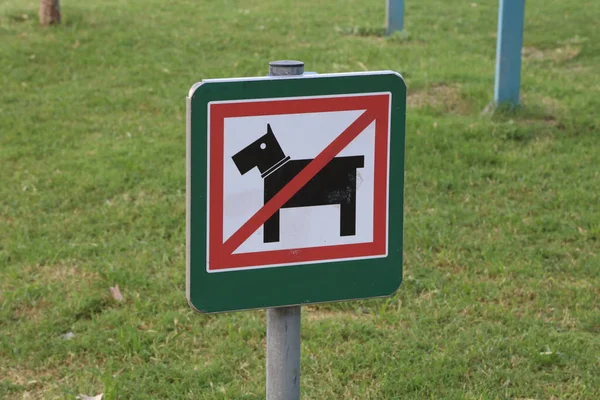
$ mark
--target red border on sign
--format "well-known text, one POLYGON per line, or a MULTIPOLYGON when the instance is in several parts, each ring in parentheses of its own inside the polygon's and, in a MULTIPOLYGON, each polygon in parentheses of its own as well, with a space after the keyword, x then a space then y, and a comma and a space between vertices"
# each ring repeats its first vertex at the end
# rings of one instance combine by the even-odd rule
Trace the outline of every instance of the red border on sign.
MULTIPOLYGON (((385 256, 387 247, 387 204, 389 125, 389 107, 391 99, 391 94, 356 95, 354 96, 255 101, 209 104, 210 164, 209 221, 208 238, 208 272, 224 271, 234 269, 269 267, 274 265, 304 263, 342 259, 385 256), (375 144, 373 232, 373 242, 349 244, 232 254, 239 247, 237 243, 231 246, 230 239, 223 244, 224 130, 224 118, 255 116, 292 114, 353 110, 366 110, 336 141, 362 119, 368 118, 368 123, 355 137, 375 120, 375 144)), ((350 141, 334 152, 331 157, 336 156, 350 141)), ((256 218, 264 208, 250 219, 256 218)), ((233 235, 239 234, 244 227, 233 235)))

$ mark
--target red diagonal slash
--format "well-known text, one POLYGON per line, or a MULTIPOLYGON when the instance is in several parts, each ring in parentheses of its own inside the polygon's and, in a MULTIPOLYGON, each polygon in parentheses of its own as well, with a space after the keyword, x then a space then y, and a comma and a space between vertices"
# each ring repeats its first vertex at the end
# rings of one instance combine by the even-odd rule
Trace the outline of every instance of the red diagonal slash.
POLYGON ((223 251, 227 254, 231 254, 243 243, 262 225, 278 210, 288 201, 339 153, 347 146, 376 119, 377 114, 369 109, 362 113, 362 114, 316 157, 274 196, 238 230, 223 244, 223 251))

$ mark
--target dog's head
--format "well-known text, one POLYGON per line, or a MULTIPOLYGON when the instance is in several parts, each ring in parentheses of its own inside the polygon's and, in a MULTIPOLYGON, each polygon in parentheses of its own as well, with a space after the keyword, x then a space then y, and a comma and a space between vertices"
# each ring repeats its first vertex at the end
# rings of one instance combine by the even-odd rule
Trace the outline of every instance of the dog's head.
POLYGON ((238 169, 242 175, 257 167, 262 174, 285 157, 285 155, 272 131, 270 124, 267 124, 267 133, 256 140, 234 155, 232 159, 238 169))

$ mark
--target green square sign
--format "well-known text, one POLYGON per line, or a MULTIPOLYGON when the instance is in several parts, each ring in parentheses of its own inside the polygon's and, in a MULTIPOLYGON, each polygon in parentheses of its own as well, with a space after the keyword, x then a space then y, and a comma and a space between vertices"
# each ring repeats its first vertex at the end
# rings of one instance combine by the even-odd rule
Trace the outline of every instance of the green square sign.
POLYGON ((405 142, 406 87, 402 77, 391 70, 378 72, 205 80, 191 87, 187 100, 187 300, 196 311, 207 313, 297 305, 386 296, 397 290, 402 280, 404 160, 405 142))

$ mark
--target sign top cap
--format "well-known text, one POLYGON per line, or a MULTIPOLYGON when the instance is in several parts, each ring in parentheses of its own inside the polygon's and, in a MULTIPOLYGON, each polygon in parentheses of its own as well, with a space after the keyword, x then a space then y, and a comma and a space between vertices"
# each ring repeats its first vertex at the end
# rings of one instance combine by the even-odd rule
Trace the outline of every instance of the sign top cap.
POLYGON ((269 75, 300 75, 304 73, 304 64, 302 61, 292 60, 280 60, 276 61, 269 62, 269 75))

